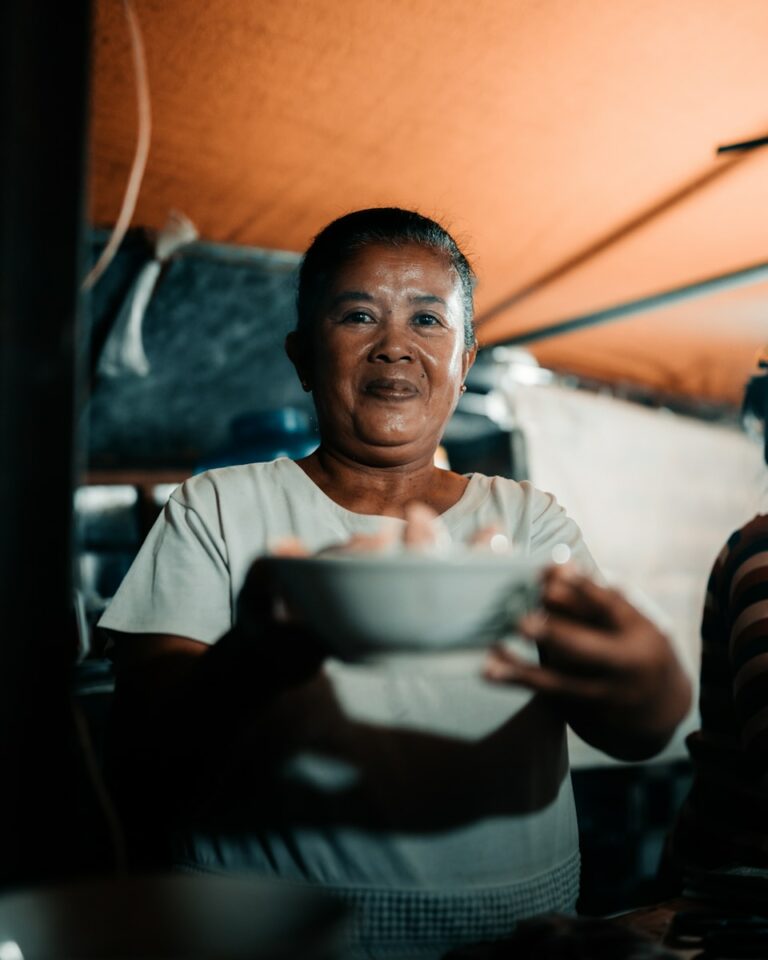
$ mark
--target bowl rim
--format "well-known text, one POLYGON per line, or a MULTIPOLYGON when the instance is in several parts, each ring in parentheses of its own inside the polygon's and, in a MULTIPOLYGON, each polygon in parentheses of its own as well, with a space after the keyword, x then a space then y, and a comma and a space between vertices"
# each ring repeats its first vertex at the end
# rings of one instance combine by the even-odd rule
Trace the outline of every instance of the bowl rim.
POLYGON ((467 551, 465 552, 450 552, 444 553, 408 551, 386 552, 363 552, 331 553, 323 555, 295 556, 268 555, 268 560, 281 566, 307 568, 354 567, 370 569, 396 569, 505 570, 522 571, 539 574, 549 562, 545 551, 541 553, 514 552, 499 554, 482 551, 467 551))

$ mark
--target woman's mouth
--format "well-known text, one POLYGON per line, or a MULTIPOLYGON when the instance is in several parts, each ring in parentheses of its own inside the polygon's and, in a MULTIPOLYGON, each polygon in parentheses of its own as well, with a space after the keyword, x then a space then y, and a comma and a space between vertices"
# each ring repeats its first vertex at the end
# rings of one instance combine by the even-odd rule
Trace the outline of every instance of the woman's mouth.
POLYGON ((419 391, 415 384, 404 378, 378 378, 365 384, 364 392, 382 399, 393 400, 407 400, 417 396, 419 391))

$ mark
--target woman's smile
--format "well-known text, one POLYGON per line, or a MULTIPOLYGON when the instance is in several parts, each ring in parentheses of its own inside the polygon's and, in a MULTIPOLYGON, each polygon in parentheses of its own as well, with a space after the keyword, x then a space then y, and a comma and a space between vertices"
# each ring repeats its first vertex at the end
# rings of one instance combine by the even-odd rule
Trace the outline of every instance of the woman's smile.
POLYGON ((398 402, 410 400, 419 396, 420 392, 416 384, 406 378, 400 377, 380 377, 371 380, 364 384, 363 389, 364 393, 384 400, 398 402))

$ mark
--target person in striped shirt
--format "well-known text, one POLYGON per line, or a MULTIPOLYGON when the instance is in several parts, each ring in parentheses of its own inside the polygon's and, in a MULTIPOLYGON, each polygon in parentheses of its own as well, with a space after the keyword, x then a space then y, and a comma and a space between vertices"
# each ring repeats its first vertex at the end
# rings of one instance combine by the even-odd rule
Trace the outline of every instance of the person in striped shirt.
MULTIPOLYGON (((742 866, 768 868, 768 514, 759 514, 731 535, 716 560, 708 582, 702 625, 702 654, 700 699, 701 729, 690 735, 687 742, 694 770, 694 782, 671 837, 669 853, 688 881, 704 872, 742 866)), ((765 423, 768 406, 768 373, 752 378, 745 399, 745 408, 765 423)), ((768 438, 766 434, 766 460, 768 464, 768 438)), ((759 364, 768 370, 768 359, 759 364)))

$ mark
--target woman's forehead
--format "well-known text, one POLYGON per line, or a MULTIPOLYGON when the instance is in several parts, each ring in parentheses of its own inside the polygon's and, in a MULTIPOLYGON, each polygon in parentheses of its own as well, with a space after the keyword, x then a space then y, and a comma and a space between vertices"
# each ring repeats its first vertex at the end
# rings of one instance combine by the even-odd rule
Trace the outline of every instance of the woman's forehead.
POLYGON ((328 293, 332 296, 358 288, 363 292, 372 292, 376 290, 397 292, 412 289, 438 296, 442 299, 461 298, 461 285, 460 278, 447 255, 442 251, 415 244, 402 245, 370 244, 356 251, 343 261, 330 279, 328 293))

